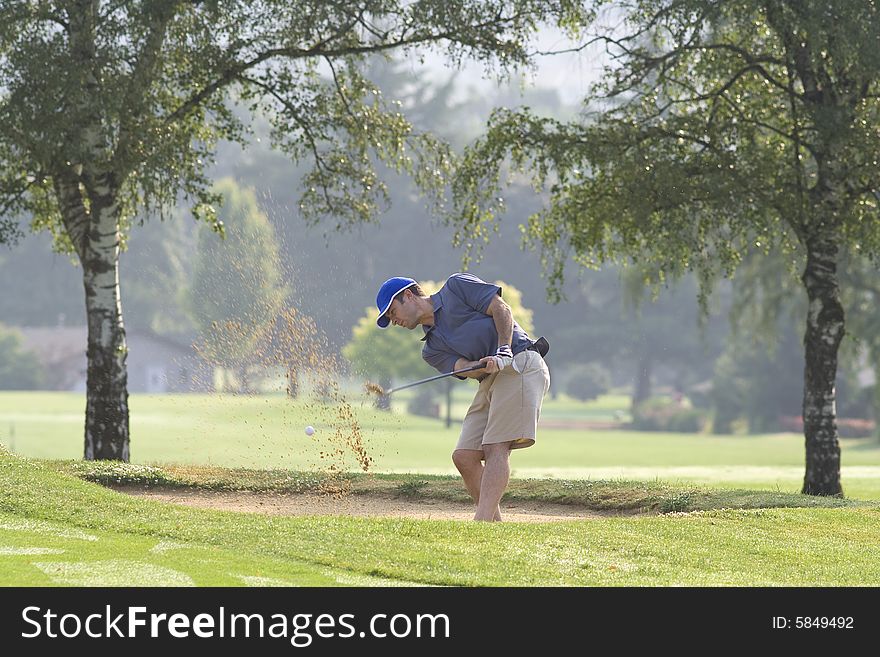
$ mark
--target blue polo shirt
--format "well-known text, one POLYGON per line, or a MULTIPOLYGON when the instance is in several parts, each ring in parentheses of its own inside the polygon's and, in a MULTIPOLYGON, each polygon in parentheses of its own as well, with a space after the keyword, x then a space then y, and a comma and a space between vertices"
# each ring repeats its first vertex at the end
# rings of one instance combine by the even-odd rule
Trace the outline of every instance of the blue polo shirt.
MULTIPOLYGON (((496 295, 501 296, 501 288, 483 281, 475 276, 465 273, 457 273, 450 276, 442 288, 430 297, 433 304, 434 326, 423 326, 425 334, 422 354, 423 360, 442 373, 452 372, 458 358, 476 361, 483 357, 495 354, 498 346, 498 336, 493 317, 485 313, 496 295)), ((511 349, 514 355, 534 344, 514 319, 511 349)))

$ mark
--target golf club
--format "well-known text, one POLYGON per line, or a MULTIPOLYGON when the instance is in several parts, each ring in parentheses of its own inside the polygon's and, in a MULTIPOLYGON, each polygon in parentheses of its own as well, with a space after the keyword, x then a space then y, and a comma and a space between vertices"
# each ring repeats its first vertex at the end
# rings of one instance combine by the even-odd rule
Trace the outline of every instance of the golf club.
POLYGON ((391 393, 436 380, 447 377, 486 368, 486 363, 483 362, 476 365, 447 373, 440 374, 407 384, 386 390, 382 390, 381 394, 386 395, 390 395, 391 393))

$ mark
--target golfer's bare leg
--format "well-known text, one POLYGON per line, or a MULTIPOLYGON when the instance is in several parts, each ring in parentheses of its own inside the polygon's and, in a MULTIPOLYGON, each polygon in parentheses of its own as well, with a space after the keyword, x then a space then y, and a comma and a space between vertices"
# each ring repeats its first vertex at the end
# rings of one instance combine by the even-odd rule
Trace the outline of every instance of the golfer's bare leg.
MULTIPOLYGON (((457 449, 453 453, 452 457, 453 461, 461 475, 468 491, 474 501, 475 505, 479 504, 482 481, 484 470, 483 462, 484 454, 482 450, 457 449)), ((500 511, 496 503, 496 508, 493 520, 501 520, 500 511)))
POLYGON ((460 449, 456 449, 452 455, 453 462, 463 478, 466 487, 476 504, 479 500, 480 484, 483 472, 483 466, 482 462, 483 454, 481 450, 460 449))
POLYGON ((509 482, 510 471, 509 464, 509 455, 512 441, 509 442, 483 445, 485 460, 478 501, 474 520, 481 521, 501 520, 500 515, 499 503, 509 482))

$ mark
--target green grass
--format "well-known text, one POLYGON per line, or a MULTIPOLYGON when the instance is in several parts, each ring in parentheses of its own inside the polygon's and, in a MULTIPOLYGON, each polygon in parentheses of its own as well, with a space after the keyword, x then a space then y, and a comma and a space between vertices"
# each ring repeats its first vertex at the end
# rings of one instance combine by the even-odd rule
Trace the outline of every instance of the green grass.
MULTIPOLYGON (((538 445, 512 454, 513 477, 524 478, 654 481, 793 493, 799 491, 803 477, 804 449, 802 435, 717 436, 694 434, 668 434, 613 430, 572 430, 539 428, 538 445)), ((334 446, 333 409, 304 399, 292 402, 280 396, 252 397, 225 395, 135 395, 131 395, 131 461, 142 464, 192 464, 251 469, 322 470, 328 463, 319 456, 334 446), (311 439, 302 432, 308 423, 319 429, 311 439)), ((395 399, 396 411, 391 414, 374 411, 367 399, 351 394, 350 399, 363 431, 364 442, 374 461, 371 471, 451 475, 455 473, 449 457, 457 438, 458 424, 447 429, 441 421, 406 415, 400 411, 406 397, 395 399)), ((73 393, 0 393, 0 441, 16 452, 34 458, 75 459, 82 457, 84 395, 73 393)), ((880 444, 874 439, 842 439, 842 477, 845 494, 852 498, 880 500, 880 444)), ((576 417, 577 408, 601 415, 625 408, 625 397, 609 395, 585 406, 567 399, 546 400, 542 420, 576 417)), ((456 386, 456 403, 465 403, 473 387, 463 382, 456 386)), ((339 459, 340 470, 358 471, 358 464, 353 458, 339 459)))
MULTIPOLYGON (((336 586, 344 584, 351 574, 309 564, 261 555, 255 558, 221 546, 203 545, 184 540, 167 540, 125 532, 110 532, 99 529, 75 532, 68 524, 20 518, 12 515, 0 514, 0 560, 3 564, 2 585, 29 586, 67 585, 82 586, 267 586, 275 585, 336 586)), ((363 583, 381 583, 381 579, 364 577, 363 583)))
MULTIPOLYGON (((356 461, 333 454, 338 408, 279 396, 141 395, 131 396, 132 464, 81 462, 84 395, 69 393, 0 393, 0 441, 28 459, 0 450, 0 586, 127 585, 267 586, 271 585, 646 586, 664 585, 807 586, 880 585, 880 510, 874 500, 880 500, 880 445, 870 439, 842 439, 843 482, 848 500, 798 495, 803 469, 802 435, 716 436, 541 428, 537 446, 512 454, 513 477, 505 499, 569 504, 608 513, 596 519, 531 524, 336 517, 285 517, 200 510, 131 497, 103 487, 109 485, 296 493, 343 485, 353 494, 387 498, 467 500, 449 459, 459 427, 399 412, 405 398, 395 399, 396 413, 376 412, 367 401, 352 396, 352 409, 374 462, 370 474, 360 473, 356 461), (319 429, 312 439, 302 432, 308 423, 319 429), (327 476, 328 454, 338 472, 327 476)), ((607 419, 623 408, 625 399, 608 395, 586 408, 566 399, 546 401, 543 419, 607 419)), ((466 405, 469 386, 456 387, 456 408, 466 405)))
MULTIPOLYGON (((371 585, 381 583, 477 586, 653 586, 657 585, 726 586, 875 586, 880 584, 880 509, 843 500, 810 498, 808 508, 719 509, 658 515, 618 516, 579 521, 533 524, 332 517, 280 517, 197 510, 130 497, 58 471, 64 464, 34 462, 0 451, 0 585, 188 585, 348 584, 371 585)), ((530 496, 592 495, 586 481, 570 492, 547 481, 527 491, 530 496)), ((395 488, 408 481, 427 481, 408 487, 421 496, 433 485, 445 486, 446 478, 386 479, 385 483, 395 488)), ((693 489, 656 489, 644 488, 651 495, 677 495, 682 509, 691 508, 693 489)), ((609 484, 602 499, 617 494, 632 499, 638 487, 609 484)), ((279 473, 262 479, 262 486, 278 484, 279 473)), ((225 473, 229 481, 239 480, 238 473, 225 473)), ((741 493, 730 491, 731 499, 742 499, 741 493)), ((217 470, 203 476, 217 478, 217 470)))

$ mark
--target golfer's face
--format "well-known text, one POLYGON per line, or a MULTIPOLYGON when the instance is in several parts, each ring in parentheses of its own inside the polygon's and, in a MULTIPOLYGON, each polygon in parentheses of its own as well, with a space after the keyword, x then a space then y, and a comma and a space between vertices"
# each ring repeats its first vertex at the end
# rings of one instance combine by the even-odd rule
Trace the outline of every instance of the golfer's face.
POLYGON ((416 324, 415 313, 415 304, 408 300, 405 294, 393 300, 386 314, 392 324, 410 329, 414 328, 416 324))

